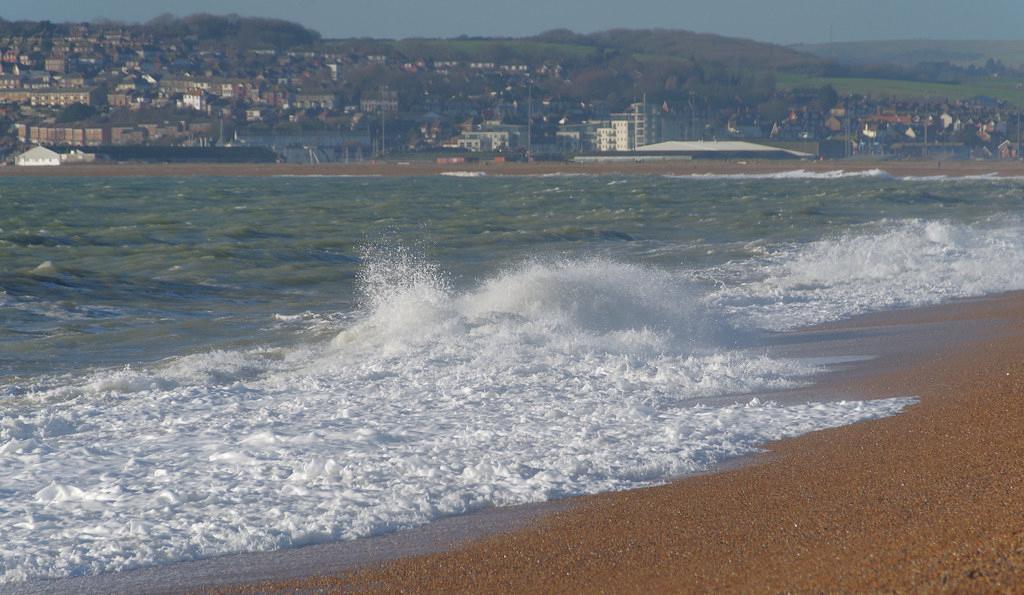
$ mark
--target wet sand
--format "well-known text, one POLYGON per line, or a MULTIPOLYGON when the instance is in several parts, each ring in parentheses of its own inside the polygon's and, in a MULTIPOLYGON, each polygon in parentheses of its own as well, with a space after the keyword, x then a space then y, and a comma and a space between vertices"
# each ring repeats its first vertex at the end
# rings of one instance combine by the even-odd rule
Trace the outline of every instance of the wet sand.
POLYGON ((831 389, 842 393, 881 397, 917 395, 921 402, 898 416, 815 433, 776 443, 749 465, 715 474, 688 478, 660 487, 574 499, 570 508, 544 517, 528 528, 498 534, 449 551, 391 561, 354 572, 322 567, 323 576, 237 586, 240 591, 335 590, 458 592, 533 591, 725 591, 729 592, 824 591, 1024 591, 1024 295, 1017 293, 996 298, 861 318, 849 325, 831 325, 811 333, 859 332, 883 336, 892 329, 946 325, 947 332, 918 335, 919 348, 893 352, 879 373, 835 375, 831 389), (981 334, 960 334, 963 324, 981 334))
POLYGON ((306 577, 319 572, 324 568, 359 568, 389 560, 449 550, 472 540, 525 527, 541 516, 563 509, 569 505, 569 501, 554 501, 519 506, 488 509, 469 514, 447 517, 414 529, 357 540, 332 542, 276 551, 235 554, 140 568, 126 571, 67 578, 0 584, 0 595, 61 595, 65 594, 88 595, 198 592, 265 579, 282 580, 306 577))
POLYGON ((1024 161, 877 161, 873 160, 833 161, 760 160, 738 161, 711 160, 580 163, 565 162, 436 164, 424 161, 398 161, 304 165, 298 164, 202 164, 188 163, 166 164, 116 163, 75 164, 56 167, 0 167, 0 177, 35 176, 40 177, 91 176, 167 176, 180 177, 203 176, 426 176, 457 172, 476 172, 488 175, 553 175, 560 174, 615 175, 765 174, 799 170, 820 172, 882 169, 895 176, 970 176, 994 174, 1005 176, 1024 176, 1024 161))

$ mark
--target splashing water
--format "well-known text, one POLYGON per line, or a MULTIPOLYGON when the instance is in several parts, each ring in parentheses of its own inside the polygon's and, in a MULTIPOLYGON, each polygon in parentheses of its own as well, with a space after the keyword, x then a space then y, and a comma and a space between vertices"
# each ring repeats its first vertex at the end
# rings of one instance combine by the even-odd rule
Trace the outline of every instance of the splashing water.
POLYGON ((148 369, 96 374, 75 386, 38 387, 32 398, 53 403, 48 407, 1 418, 0 454, 8 464, 0 472, 10 505, 0 510, 0 569, 5 580, 109 571, 155 562, 274 548, 370 535, 484 507, 647 485, 681 474, 707 469, 723 458, 753 452, 765 441, 893 413, 909 400, 782 405, 750 398, 721 405, 695 404, 693 399, 794 386, 816 370, 801 362, 714 348, 702 333, 696 290, 664 271, 601 259, 522 262, 466 291, 455 291, 437 266, 403 248, 379 249, 365 251, 360 283, 365 312, 329 342, 288 349, 209 353, 173 359, 148 369))
POLYGON ((0 580, 7 582, 108 571, 166 562, 373 535, 476 509, 658 483, 758 449, 769 440, 895 413, 912 400, 857 402, 771 402, 770 391, 806 384, 820 368, 805 360, 770 357, 772 333, 867 312, 1024 288, 1020 181, 983 178, 966 181, 892 179, 883 172, 820 175, 803 172, 768 179, 552 178, 423 179, 151 180, 0 181, 6 201, 0 211, 0 379, 0 580), (408 230, 395 241, 362 248, 351 241, 379 228, 408 230), (407 246, 421 240, 434 247, 431 258, 407 246))
MULTIPOLYGON (((1024 288, 1024 225, 1013 219, 978 227, 939 221, 909 220, 874 224, 872 230, 781 248, 761 261, 743 263, 743 282, 730 284, 709 296, 709 302, 735 319, 737 324, 750 324, 774 330, 785 330, 891 308, 927 305, 949 300, 1024 288)), ((737 274, 723 266, 722 275, 737 274)))

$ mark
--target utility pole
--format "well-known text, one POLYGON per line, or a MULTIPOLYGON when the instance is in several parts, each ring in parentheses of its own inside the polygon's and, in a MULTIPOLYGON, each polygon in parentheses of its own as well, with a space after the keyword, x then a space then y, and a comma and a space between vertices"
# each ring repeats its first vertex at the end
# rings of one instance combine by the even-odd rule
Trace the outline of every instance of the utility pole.
POLYGON ((1018 159, 1022 157, 1021 154, 1021 113, 1019 109, 1017 116, 1017 149, 1016 156, 1018 159))
POLYGON ((380 122, 380 135, 379 156, 382 160, 386 154, 385 133, 386 105, 387 105, 386 100, 388 96, 388 88, 385 86, 381 86, 379 90, 380 98, 378 108, 379 108, 380 122))
POLYGON ((527 155, 529 163, 533 161, 532 142, 533 103, 532 102, 532 83, 528 88, 528 127, 527 150, 527 155))
POLYGON ((375 135, 374 126, 371 119, 367 118, 367 135, 372 141, 371 153, 370 154, 370 159, 375 160, 380 159, 382 154, 381 139, 379 134, 375 135))
POLYGON ((929 151, 928 146, 929 139, 928 138, 930 125, 933 121, 930 95, 926 95, 926 101, 925 105, 927 111, 926 118, 924 118, 924 144, 922 156, 923 160, 927 160, 929 151))
POLYGON ((927 160, 928 156, 928 129, 931 118, 930 113, 924 120, 924 140, 923 155, 923 159, 927 160))
POLYGON ((689 119, 686 140, 694 140, 695 114, 695 109, 692 91, 688 95, 689 119))
POLYGON ((844 114, 845 141, 844 142, 844 158, 849 157, 851 152, 852 139, 850 119, 848 114, 844 114))

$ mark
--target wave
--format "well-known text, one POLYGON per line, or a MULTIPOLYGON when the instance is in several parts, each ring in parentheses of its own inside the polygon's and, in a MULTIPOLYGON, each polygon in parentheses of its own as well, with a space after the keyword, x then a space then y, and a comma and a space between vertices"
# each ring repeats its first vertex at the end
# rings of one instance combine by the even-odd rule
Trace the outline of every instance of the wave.
POLYGON ((824 180, 850 178, 871 178, 894 179, 892 175, 881 169, 875 169, 856 171, 833 170, 827 171, 812 171, 800 169, 778 172, 742 174, 724 174, 702 173, 679 175, 667 175, 663 177, 674 179, 712 179, 735 180, 768 180, 779 179, 783 180, 792 179, 824 180))
POLYGON ((1005 183, 1009 182, 1018 183, 1024 180, 1024 176, 1015 176, 1001 175, 995 172, 985 174, 969 175, 947 175, 905 176, 897 178, 901 181, 914 182, 927 182, 931 181, 952 182, 976 182, 980 181, 989 182, 1000 182, 1005 183))
MULTIPOLYGON (((780 404, 740 395, 799 385, 819 369, 807 362, 724 348, 699 287, 666 270, 601 259, 524 261, 465 289, 458 289, 438 266, 412 250, 376 246, 363 252, 360 310, 332 340, 284 348, 210 352, 174 358, 155 366, 37 380, 6 395, 16 405, 0 412, 0 477, 6 505, 0 509, 0 577, 5 581, 114 571, 148 564, 245 551, 265 550, 382 533, 481 508, 642 486, 710 468, 724 458, 755 452, 767 441, 895 413, 913 400, 780 404)), ((280 323, 299 324, 303 320, 284 316, 280 323)))
POLYGON ((975 175, 948 175, 942 174, 918 176, 896 176, 883 169, 874 168, 866 170, 858 170, 850 171, 842 170, 814 171, 799 169, 779 172, 727 174, 701 173, 678 175, 664 175, 663 178, 674 179, 739 180, 828 180, 864 178, 889 180, 905 182, 974 182, 981 181, 1004 182, 1019 182, 1024 180, 1023 176, 1002 176, 995 172, 975 175))
POLYGON ((1000 220, 973 225, 914 219, 879 222, 860 232, 851 232, 832 238, 774 249, 764 258, 721 267, 708 275, 722 279, 722 287, 708 296, 709 307, 718 308, 739 323, 780 331, 849 317, 868 312, 916 306, 1024 288, 1024 222, 1000 220))
POLYGON ((481 171, 447 171, 445 172, 441 172, 437 175, 451 177, 464 177, 468 178, 481 177, 486 177, 488 173, 481 171))

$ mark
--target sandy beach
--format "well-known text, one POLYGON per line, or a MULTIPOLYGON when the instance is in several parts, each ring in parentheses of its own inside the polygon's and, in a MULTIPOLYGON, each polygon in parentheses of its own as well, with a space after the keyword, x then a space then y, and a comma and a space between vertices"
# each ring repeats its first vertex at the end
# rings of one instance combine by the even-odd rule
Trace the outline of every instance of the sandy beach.
POLYGON ((742 467, 653 488, 575 499, 568 510, 551 514, 529 528, 499 534, 444 553, 407 558, 345 574, 323 567, 324 576, 239 586, 240 591, 343 590, 442 592, 601 591, 765 592, 788 591, 1015 591, 1024 588, 1024 365, 1024 295, 1014 294, 971 302, 865 317, 846 325, 830 325, 825 331, 854 327, 869 334, 904 325, 922 329, 941 326, 940 340, 924 332, 925 345, 888 358, 880 373, 837 377, 831 388, 842 393, 876 396, 917 395, 921 402, 898 416, 815 433, 770 445, 768 452, 742 467), (965 326, 983 332, 985 339, 963 341, 965 326))
POLYGON ((816 172, 883 170, 894 176, 975 176, 979 175, 1024 176, 1024 161, 887 161, 877 160, 835 161, 769 161, 681 160, 672 161, 583 163, 564 162, 435 164, 431 162, 409 161, 366 162, 354 164, 334 163, 310 165, 292 164, 170 164, 104 163, 65 165, 58 167, 0 167, 0 177, 35 176, 168 176, 172 177, 207 176, 423 176, 468 172, 497 176, 574 174, 597 175, 702 175, 765 174, 801 170, 816 172))

